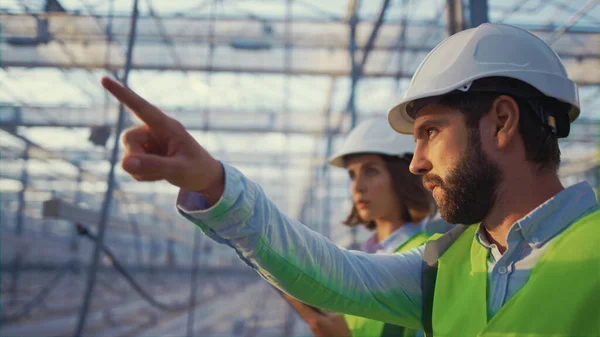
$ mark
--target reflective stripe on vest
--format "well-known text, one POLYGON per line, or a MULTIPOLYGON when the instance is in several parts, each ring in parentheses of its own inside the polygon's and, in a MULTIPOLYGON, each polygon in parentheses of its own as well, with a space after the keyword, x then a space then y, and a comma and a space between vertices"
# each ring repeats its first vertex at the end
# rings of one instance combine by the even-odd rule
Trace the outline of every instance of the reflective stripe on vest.
MULTIPOLYGON (((373 320, 362 317, 350 315, 344 315, 344 318, 353 337, 410 337, 415 336, 416 331, 411 329, 400 326, 373 320)), ((428 239, 428 235, 424 233, 419 233, 408 240, 396 249, 396 253, 410 250, 424 244, 428 239)))
MULTIPOLYGON (((433 274, 438 274, 434 281, 434 287, 424 288, 424 308, 427 290, 432 303, 429 315, 434 336, 600 336, 600 251, 597 247, 600 236, 600 209, 572 224, 549 243, 548 249, 533 269, 526 284, 487 322, 487 250, 475 241, 476 226, 457 228, 453 236, 446 239, 450 244, 433 244, 431 249, 425 248, 430 255, 440 254, 437 267, 431 260, 427 263, 429 275, 429 283, 433 274)), ((428 317, 422 316, 425 324, 428 317)))

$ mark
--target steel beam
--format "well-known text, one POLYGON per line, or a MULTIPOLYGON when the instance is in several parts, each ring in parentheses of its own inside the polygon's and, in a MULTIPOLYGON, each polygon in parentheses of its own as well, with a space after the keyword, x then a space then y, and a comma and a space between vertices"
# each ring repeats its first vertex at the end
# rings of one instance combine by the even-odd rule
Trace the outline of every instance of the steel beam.
POLYGON ((466 28, 464 20, 463 9, 463 4, 462 0, 446 0, 446 30, 448 36, 453 35, 458 32, 466 28))
MULTIPOLYGON (((115 187, 114 172, 115 174, 115 165, 118 159, 120 136, 122 131, 125 118, 125 109, 123 104, 119 105, 119 115, 116 128, 114 144, 111 159, 111 166, 108 177, 108 185, 101 211, 98 232, 92 255, 92 260, 89 268, 83 302, 78 321, 74 334, 75 337, 81 336, 85 325, 86 318, 88 313, 95 284, 97 268, 99 263, 101 250, 103 243, 107 222, 113 198, 113 191, 115 187)), ((131 21, 129 38, 123 78, 122 83, 127 86, 129 73, 131 69, 134 44, 136 33, 137 22, 139 13, 138 8, 138 0, 134 0, 131 21)))
POLYGON ((383 0, 383 2, 377 16, 376 20, 374 24, 370 35, 365 45, 363 52, 363 56, 360 65, 360 72, 362 72, 367 61, 370 53, 374 46, 378 33, 383 22, 384 17, 387 10, 389 6, 390 0, 383 0))
MULTIPOLYGON (((324 50, 331 51, 344 50, 348 48, 348 43, 342 39, 336 40, 302 39, 289 46, 293 49, 302 51, 309 50, 324 50)), ((370 50, 383 52, 387 51, 394 52, 400 48, 408 53, 426 53, 435 47, 435 44, 429 45, 407 44, 400 45, 399 44, 374 44, 370 50)), ((97 44, 110 45, 102 39, 101 35, 90 37, 66 38, 61 40, 62 43, 77 45, 83 44, 88 46, 97 44)), ((57 68, 59 64, 46 59, 38 62, 34 61, 14 60, 6 57, 8 62, 7 67, 15 67, 19 66, 26 67, 31 64, 43 63, 47 62, 57 68)), ((184 37, 180 37, 179 40, 175 40, 178 45, 187 46, 197 46, 209 43, 205 39, 201 40, 184 37)), ((575 58, 580 55, 584 58, 598 57, 598 53, 573 53, 566 50, 564 51, 557 51, 562 58, 575 58)), ((150 38, 146 39, 140 38, 138 45, 154 45, 158 48, 164 46, 161 40, 150 38)), ((576 27, 570 27, 569 32, 576 36, 600 35, 600 29, 596 31, 577 32, 576 27)), ((87 69, 94 69, 105 63, 110 67, 116 66, 103 59, 101 63, 83 63, 79 65, 87 69)), ((225 47, 229 46, 228 40, 215 40, 210 43, 218 47, 225 47)), ((276 41, 272 43, 272 50, 281 49, 285 49, 285 44, 276 41)), ((548 34, 556 31, 544 31, 530 30, 531 32, 548 34)), ((0 37, 0 42, 8 44, 9 37, 0 37)), ((357 46, 356 50, 364 53, 365 47, 357 46)), ((182 69, 197 69, 186 65, 181 65, 182 69)), ((37 51, 32 47, 19 47, 22 48, 28 48, 34 53, 37 51)), ((152 70, 158 67, 157 65, 152 65, 152 70)), ((398 25, 398 30, 402 30, 402 26, 398 25)), ((137 69, 138 65, 134 64, 134 68, 137 69)), ((178 62, 172 62, 177 66, 178 62)), ((388 28, 387 21, 385 27, 388 28)), ((521 28, 526 28, 520 25, 521 28)))
POLYGON ((348 114, 350 114, 352 128, 356 124, 355 97, 356 86, 360 77, 360 67, 356 60, 357 41, 356 40, 356 27, 358 23, 358 18, 356 14, 357 8, 357 0, 348 2, 355 5, 351 12, 350 17, 348 21, 350 34, 349 39, 349 52, 351 69, 350 70, 350 78, 351 80, 349 97, 346 109, 348 114))
MULTIPOLYGON (((568 11, 573 14, 577 12, 579 9, 564 3, 563 0, 550 0, 551 4, 561 9, 568 11)), ((589 12, 585 12, 584 14, 583 12, 583 17, 589 21, 600 27, 600 19, 596 17, 591 13, 589 12)))
MULTIPOLYGON (((272 111, 256 112, 258 111, 210 109, 205 112, 212 117, 212 122, 209 128, 202 118, 189 118, 198 115, 198 109, 175 110, 171 111, 165 109, 167 114, 181 121, 189 131, 205 131, 231 133, 268 133, 301 134, 319 136, 327 133, 327 126, 321 115, 308 111, 288 111, 290 121, 302 120, 302 127, 291 124, 287 126, 273 126, 270 119, 272 111), (253 125, 241 123, 231 123, 239 116, 254 116, 253 125), (314 123, 306 122, 314 119, 314 123)), ((86 128, 104 125, 114 125, 114 120, 105 121, 101 112, 104 108, 99 106, 83 107, 53 106, 28 106, 24 107, 0 104, 0 110, 4 111, 0 119, 0 128, 10 128, 18 126, 27 127, 77 127, 86 128), (41 115, 44 120, 39 120, 41 115)), ((331 130, 332 135, 338 135, 340 130, 331 130)), ((376 115, 376 112, 370 112, 365 115, 376 115)), ((134 123, 141 123, 135 119, 134 123)))
MULTIPOLYGON (((259 66, 226 66, 214 65, 210 67, 206 65, 184 65, 180 66, 161 64, 133 64, 131 68, 133 70, 168 71, 196 72, 231 73, 260 74, 285 74, 284 68, 267 68, 259 66)), ((111 72, 116 72, 123 69, 123 64, 115 64, 95 63, 91 62, 83 64, 76 64, 51 60, 46 60, 26 61, 15 59, 5 59, 2 60, 1 68, 5 69, 10 68, 48 68, 71 69, 102 69, 111 72)), ((288 72, 289 75, 294 76, 298 75, 307 76, 325 76, 330 77, 351 76, 350 70, 333 70, 311 69, 293 69, 288 72)), ((389 71, 371 71, 363 74, 362 77, 377 78, 388 78, 397 76, 397 73, 389 71)), ((412 77, 412 73, 399 73, 401 77, 408 78, 412 77)))
POLYGON ((351 85, 349 99, 347 105, 347 110, 351 117, 351 127, 353 128, 356 124, 357 119, 355 105, 356 87, 360 78, 363 76, 364 71, 364 67, 368 61, 368 57, 373 47, 386 12, 389 5, 389 0, 383 0, 382 5, 378 13, 378 16, 366 43, 360 63, 357 63, 356 58, 357 45, 356 36, 356 27, 359 21, 357 14, 356 14, 358 5, 354 6, 349 22, 350 30, 350 39, 349 50, 351 62, 350 77, 351 75, 351 85))
POLYGON ((193 337, 193 332, 196 302, 197 298, 197 283, 199 268, 198 264, 199 262, 199 258, 201 254, 200 250, 201 234, 199 230, 195 230, 193 234, 194 239, 193 241, 192 262, 192 266, 190 286, 189 307, 187 318, 187 337, 193 337))
MULTIPOLYGON (((325 181, 324 192, 325 192, 323 210, 323 226, 320 233, 329 239, 331 235, 330 223, 331 215, 331 179, 329 174, 331 168, 328 162, 324 162, 323 167, 323 173, 322 177, 325 181)), ((335 82, 332 81, 329 89, 328 100, 329 105, 325 112, 325 117, 327 121, 327 133, 325 155, 327 159, 331 157, 333 148, 332 149, 333 137, 331 125, 331 105, 334 89, 335 91, 335 82)))
MULTIPOLYGON (((261 74, 265 75, 274 74, 285 74, 284 68, 267 68, 259 66, 226 66, 214 65, 210 67, 203 65, 185 65, 178 67, 173 64, 133 64, 131 70, 142 71, 149 71, 204 72, 210 71, 214 73, 228 73, 235 74, 239 73, 248 74, 261 74)), ((5 55, 1 65, 2 69, 15 68, 24 68, 28 69, 39 68, 55 68, 68 70, 73 69, 103 69, 110 72, 116 72, 123 69, 123 64, 107 64, 100 62, 96 63, 74 64, 66 62, 47 60, 26 61, 17 59, 6 59, 5 55)), ((310 69, 293 69, 288 72, 289 75, 339 77, 352 76, 352 69, 344 70, 340 69, 336 70, 310 69)), ((384 70, 367 70, 362 72, 361 78, 412 78, 414 72, 410 71, 395 71, 392 69, 384 70)), ((590 61, 594 64, 600 56, 600 54, 592 53, 558 52, 558 55, 564 60, 590 61)), ((573 79, 580 85, 595 85, 600 82, 596 77, 592 78, 585 77, 579 70, 577 72, 578 76, 573 79)), ((585 65, 573 64, 573 66, 578 68, 585 67, 585 65)))
POLYGON ((555 42, 570 29, 582 18, 584 14, 592 10, 596 6, 600 3, 600 0, 590 0, 587 4, 576 12, 570 17, 569 21, 557 29, 554 35, 550 39, 545 42, 551 46, 555 42))
MULTIPOLYGON (((82 187, 83 177, 83 170, 79 169, 77 177, 77 189, 75 193, 74 202, 77 206, 83 199, 82 187)), ((80 239, 76 227, 73 227, 72 230, 70 246, 71 250, 74 252, 78 251, 80 239)))
MULTIPOLYGON (((18 203, 19 201, 16 217, 15 236, 21 237, 23 233, 23 228, 25 217, 26 202, 25 195, 30 178, 28 172, 28 163, 31 145, 27 144, 22 154, 23 162, 21 177, 22 188, 18 193, 18 203)), ((14 268, 11 274, 11 280, 10 287, 11 299, 9 303, 12 305, 16 304, 19 294, 19 284, 20 272, 23 256, 23 250, 18 249, 12 264, 14 268)))
MULTIPOLYGON (((314 24, 343 25, 347 25, 347 18, 340 16, 334 19, 325 19, 310 17, 294 16, 294 24, 314 24)), ((181 15, 164 13, 159 16, 164 21, 195 22, 203 22, 212 20, 211 15, 181 15)), ((219 15, 216 19, 225 24, 229 23, 246 24, 256 24, 256 18, 226 15, 219 15)), ((100 18, 106 22, 109 16, 108 14, 102 14, 94 13, 94 15, 86 14, 79 12, 69 12, 55 15, 64 18, 66 17, 74 19, 100 18)), ((429 20, 411 20, 411 25, 414 26, 444 29, 444 25, 437 18, 429 20)), ((531 23, 520 24, 524 29, 545 32, 550 32, 555 31, 558 26, 552 23, 548 25, 535 24, 531 23)), ((3 11, 0 16, 11 17, 25 16, 30 17, 41 12, 31 9, 26 13, 19 11, 3 11)), ((597 26, 591 25, 582 25, 574 28, 573 32, 584 33, 598 33, 600 30, 597 26)), ((385 25, 401 25, 402 18, 387 18, 385 25)), ((269 18, 266 22, 273 24, 285 24, 285 18, 269 18)), ((115 14, 110 16, 117 20, 128 20, 131 15, 115 14)), ((140 15, 138 20, 143 21, 155 20, 151 15, 140 15)), ((360 22, 374 24, 377 19, 376 17, 372 19, 363 18, 360 22)), ((558 7, 567 8, 568 5, 562 5, 558 7)), ((120 35, 121 38, 126 38, 126 35, 120 35)), ((591 19, 593 22, 593 15, 591 19)))
MULTIPOLYGON (((239 127, 212 125, 208 128, 203 124, 200 125, 196 124, 186 123, 186 129, 192 131, 204 131, 242 134, 265 133, 278 133, 288 135, 309 135, 316 136, 320 135, 325 131, 327 134, 328 130, 318 129, 312 129, 308 130, 290 125, 289 127, 270 127, 266 125, 263 127, 245 127, 241 124, 239 127)), ((0 124, 0 128, 5 129, 11 127, 49 127, 54 128, 58 127, 73 128, 85 128, 89 127, 100 126, 101 124, 80 123, 76 122, 70 123, 67 121, 63 121, 59 123, 27 122, 17 122, 9 121, 0 124)), ((341 131, 333 129, 330 131, 334 135, 340 134, 341 131)))
POLYGON ((15 235, 21 235, 23 231, 24 216, 26 205, 25 197, 25 193, 29 181, 28 166, 28 161, 30 157, 31 144, 26 144, 25 148, 22 154, 22 157, 24 161, 23 164, 21 178, 22 188, 19 193, 19 203, 17 212, 16 216, 16 220, 15 235))
MULTIPOLYGON (((346 109, 351 119, 351 129, 354 128, 357 122, 357 117, 355 103, 355 95, 356 87, 358 80, 361 75, 358 70, 358 65, 355 59, 356 50, 355 52, 356 40, 356 24, 358 20, 354 12, 350 21, 350 46, 351 68, 351 85, 350 94, 346 109)), ((357 230, 354 226, 351 229, 352 244, 356 244, 357 230)), ((330 142, 328 142, 328 149, 331 147, 330 142)), ((329 219, 325 219, 325 221, 329 221, 329 219)), ((340 124, 342 121, 340 119, 340 124)))
MULTIPOLYGON (((356 87, 360 78, 364 75, 364 67, 368 59, 369 54, 373 46, 382 23, 389 4, 389 0, 383 0, 382 5, 379 12, 377 18, 365 47, 362 60, 358 65, 355 59, 356 51, 356 27, 358 20, 355 8, 349 21, 350 29, 350 40, 351 76, 351 85, 349 99, 347 105, 347 110, 351 120, 351 129, 355 128, 357 121, 357 114, 355 101, 356 93, 356 87)), ((326 218, 325 221, 329 223, 330 217, 330 201, 327 195, 325 202, 326 204, 324 208, 326 218)), ((323 175, 326 183, 326 188, 330 188, 329 181, 329 165, 325 164, 323 175)), ((326 153, 331 156, 332 144, 331 135, 328 135, 326 153)), ((356 227, 352 227, 351 232, 354 246, 355 245, 357 236, 356 227)), ((399 76, 399 72, 396 72, 393 77, 399 76)))
MULTIPOLYGON (((281 152, 263 153, 244 152, 238 151, 233 152, 219 151, 211 151, 211 154, 215 157, 237 165, 242 165, 256 167, 266 164, 272 166, 280 166, 281 152)), ((91 163, 98 161, 106 161, 110 159, 103 153, 93 152, 68 148, 63 150, 61 154, 53 153, 43 158, 50 160, 57 159, 61 160, 67 157, 71 157, 76 158, 78 162, 82 163, 86 162, 91 163)), ((294 159, 289 163, 293 166, 289 170, 302 170, 311 167, 320 167, 327 157, 323 155, 314 155, 310 153, 299 152, 294 154, 294 159), (296 167, 301 164, 303 167, 296 167)), ((5 148, 0 146, 0 160, 17 160, 22 158, 22 154, 18 152, 11 152, 5 148)), ((89 173, 85 175, 85 180, 99 181, 102 173, 89 173)), ((34 175, 29 174, 32 180, 40 175, 34 175)), ((64 177, 67 179, 73 180, 72 177, 64 177)), ((31 159, 39 159, 36 156, 31 159)))

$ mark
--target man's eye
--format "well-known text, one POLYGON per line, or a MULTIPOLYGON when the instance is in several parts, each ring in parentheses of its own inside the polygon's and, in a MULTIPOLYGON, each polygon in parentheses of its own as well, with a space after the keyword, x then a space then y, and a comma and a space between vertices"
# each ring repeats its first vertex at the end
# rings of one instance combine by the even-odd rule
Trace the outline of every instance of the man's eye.
POLYGON ((430 138, 438 132, 439 131, 435 128, 430 128, 426 129, 427 134, 429 138, 430 138))

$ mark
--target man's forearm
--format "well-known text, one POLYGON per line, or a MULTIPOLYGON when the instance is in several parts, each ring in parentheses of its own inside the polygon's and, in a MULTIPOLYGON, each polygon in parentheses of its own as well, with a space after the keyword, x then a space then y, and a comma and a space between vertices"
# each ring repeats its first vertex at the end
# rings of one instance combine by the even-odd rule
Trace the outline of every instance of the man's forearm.
POLYGON ((365 316, 408 326, 420 326, 420 268, 421 258, 417 255, 398 256, 372 255, 342 249, 320 235, 282 213, 265 196, 260 187, 242 176, 237 170, 225 165, 225 188, 222 199, 211 208, 206 209, 207 203, 202 204, 197 194, 186 192, 180 194, 178 206, 182 214, 197 225, 211 238, 234 248, 240 257, 256 270, 261 276, 278 288, 308 304, 333 311, 365 316))

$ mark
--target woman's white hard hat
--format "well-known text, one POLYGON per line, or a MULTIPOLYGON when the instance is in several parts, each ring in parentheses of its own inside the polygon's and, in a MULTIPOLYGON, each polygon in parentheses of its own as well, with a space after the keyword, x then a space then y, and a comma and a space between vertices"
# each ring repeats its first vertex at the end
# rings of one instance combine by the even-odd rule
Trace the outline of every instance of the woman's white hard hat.
POLYGON ((341 167, 345 167, 344 156, 355 154, 363 154, 370 153, 401 157, 408 156, 412 156, 415 146, 414 140, 412 136, 402 135, 394 131, 390 126, 388 121, 384 118, 370 119, 358 124, 355 128, 350 131, 341 148, 337 153, 330 158, 329 163, 334 166, 341 167))

